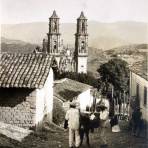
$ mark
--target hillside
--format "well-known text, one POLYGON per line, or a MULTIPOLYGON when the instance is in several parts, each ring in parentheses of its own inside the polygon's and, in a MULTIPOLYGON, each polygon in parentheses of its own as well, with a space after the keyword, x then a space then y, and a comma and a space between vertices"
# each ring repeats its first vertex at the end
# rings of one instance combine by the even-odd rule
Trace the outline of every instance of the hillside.
POLYGON ((106 55, 106 54, 103 50, 95 48, 91 48, 91 46, 88 51, 88 71, 92 73, 94 73, 92 74, 96 77, 98 77, 98 73, 97 70, 101 64, 105 63, 106 62, 110 59, 110 56, 106 55))
POLYGON ((94 75, 97 76, 98 76, 98 74, 96 70, 98 69, 100 65, 106 62, 112 58, 117 58, 115 57, 121 58, 121 59, 126 61, 130 65, 138 61, 141 61, 148 57, 148 44, 129 44, 131 45, 127 45, 118 47, 108 50, 104 51, 100 49, 93 48, 89 48, 88 66, 88 71, 93 72, 94 75))
POLYGON ((20 44, 25 45, 27 43, 25 42, 20 40, 10 39, 3 37, 1 37, 1 43, 12 44, 20 44))
POLYGON ((119 47, 110 49, 110 50, 105 51, 106 53, 110 55, 125 54, 129 55, 134 54, 146 54, 144 53, 148 52, 148 44, 132 44, 130 45, 121 46, 119 47))
POLYGON ((25 53, 29 53, 33 52, 33 51, 36 47, 37 45, 36 44, 32 44, 19 40, 15 40, 9 39, 2 37, 1 38, 1 51, 4 52, 15 53, 13 52, 25 53))
MULTIPOLYGON (((93 47, 105 50, 117 47, 124 45, 131 44, 147 43, 147 29, 148 25, 147 23, 139 22, 124 22, 106 23, 102 23, 94 21, 90 21, 89 23, 88 21, 89 44, 90 47, 93 47)), ((6 24, 1 25, 1 36, 5 37, 6 38, 10 38, 16 40, 21 40, 27 42, 38 44, 41 44, 43 39, 48 31, 48 22, 37 22, 33 23, 15 24, 10 24, 6 25, 6 24)), ((72 23, 62 23, 64 24, 60 24, 61 35, 62 34, 61 38, 64 39, 64 44, 74 44, 74 35, 76 31, 76 24, 72 23)))
POLYGON ((148 44, 132 44, 130 45, 122 46, 108 50, 104 52, 105 54, 105 55, 109 56, 113 58, 113 57, 117 57, 122 59, 126 61, 127 63, 128 61, 128 64, 132 65, 134 63, 138 61, 145 60, 143 59, 147 58, 148 54, 148 44))

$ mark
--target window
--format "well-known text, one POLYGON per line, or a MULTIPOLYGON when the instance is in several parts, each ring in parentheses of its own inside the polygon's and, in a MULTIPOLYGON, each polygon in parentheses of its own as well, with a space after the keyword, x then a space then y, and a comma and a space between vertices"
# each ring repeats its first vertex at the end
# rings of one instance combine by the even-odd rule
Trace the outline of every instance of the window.
POLYGON ((82 32, 85 32, 85 22, 82 22, 82 32))
POLYGON ((57 22, 55 20, 53 23, 53 29, 55 33, 57 29, 57 22))
POLYGON ((139 101, 140 98, 139 97, 139 84, 137 84, 136 87, 136 97, 139 101))
POLYGON ((56 40, 55 42, 54 40, 54 46, 53 44, 54 52, 56 52, 57 44, 56 40))
POLYGON ((147 105, 147 87, 144 87, 144 105, 147 105))

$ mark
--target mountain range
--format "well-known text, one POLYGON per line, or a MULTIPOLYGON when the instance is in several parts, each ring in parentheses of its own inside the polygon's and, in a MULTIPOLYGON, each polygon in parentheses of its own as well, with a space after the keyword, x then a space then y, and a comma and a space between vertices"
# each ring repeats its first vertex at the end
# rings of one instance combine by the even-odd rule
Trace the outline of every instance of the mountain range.
POLYGON ((25 53, 32 53, 34 50, 38 45, 29 43, 19 40, 15 40, 2 37, 1 38, 1 51, 3 52, 16 53, 14 52, 25 53))
MULTIPOLYGON (((123 22, 108 23, 104 23, 93 21, 89 21, 88 23, 89 45, 91 47, 98 48, 104 50, 115 48, 119 46, 127 45, 132 44, 137 44, 148 43, 148 23, 142 22, 127 21, 123 22)), ((32 44, 36 44, 41 45, 42 43, 43 38, 47 38, 48 28, 48 22, 35 22, 31 23, 13 24, 2 24, 1 27, 1 36, 5 38, 9 38, 15 40, 19 40, 31 43, 32 44)), ((75 40, 75 36, 74 35, 76 32, 76 24, 72 23, 63 23, 61 24, 60 25, 61 35, 61 39, 63 39, 64 44, 74 45, 75 40)))

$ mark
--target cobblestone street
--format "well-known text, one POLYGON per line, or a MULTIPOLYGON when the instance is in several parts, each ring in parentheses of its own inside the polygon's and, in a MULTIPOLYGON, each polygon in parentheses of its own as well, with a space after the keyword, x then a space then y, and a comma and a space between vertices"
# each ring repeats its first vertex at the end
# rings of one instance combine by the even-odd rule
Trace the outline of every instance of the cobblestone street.
MULTIPOLYGON (((46 132, 34 133, 25 138, 22 142, 18 142, 8 138, 4 136, 0 136, 0 147, 19 148, 68 148, 68 132, 59 131, 55 132, 48 132, 50 131, 46 132)), ((145 138, 140 137, 140 138, 132 136, 129 131, 127 127, 127 123, 120 123, 121 128, 121 132, 117 133, 113 133, 112 134, 111 129, 107 129, 107 133, 108 147, 111 148, 147 148, 148 146, 148 140, 145 138)), ((99 147, 101 143, 99 136, 99 133, 96 129, 95 132, 90 134, 90 140, 91 148, 99 148, 99 147)), ((82 147, 83 148, 87 147, 85 144, 85 140, 82 147)))

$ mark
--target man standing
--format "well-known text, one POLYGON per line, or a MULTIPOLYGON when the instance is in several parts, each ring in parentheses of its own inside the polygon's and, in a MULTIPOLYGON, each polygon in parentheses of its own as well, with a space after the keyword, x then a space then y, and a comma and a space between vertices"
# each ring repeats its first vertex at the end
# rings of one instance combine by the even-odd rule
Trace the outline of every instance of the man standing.
POLYGON ((70 148, 74 148, 74 147, 78 148, 80 144, 80 136, 79 131, 80 123, 79 119, 80 121, 80 113, 78 109, 76 108, 76 104, 75 102, 71 102, 70 104, 70 108, 67 112, 65 117, 65 121, 68 121, 69 133, 69 146, 70 148))
POLYGON ((133 128, 132 126, 132 132, 134 136, 139 136, 142 128, 142 112, 141 112, 139 107, 137 108, 136 108, 132 114, 132 120, 133 126, 132 124, 133 128))
POLYGON ((90 123, 89 112, 83 112, 85 113, 81 113, 80 126, 80 140, 81 138, 80 146, 81 146, 83 142, 84 136, 85 134, 87 146, 89 147, 90 145, 89 141, 89 137, 90 123))
POLYGON ((99 107, 101 111, 100 112, 100 137, 103 143, 100 147, 103 148, 109 146, 107 145, 106 130, 106 126, 109 119, 109 112, 107 108, 104 104, 101 104, 99 107))

